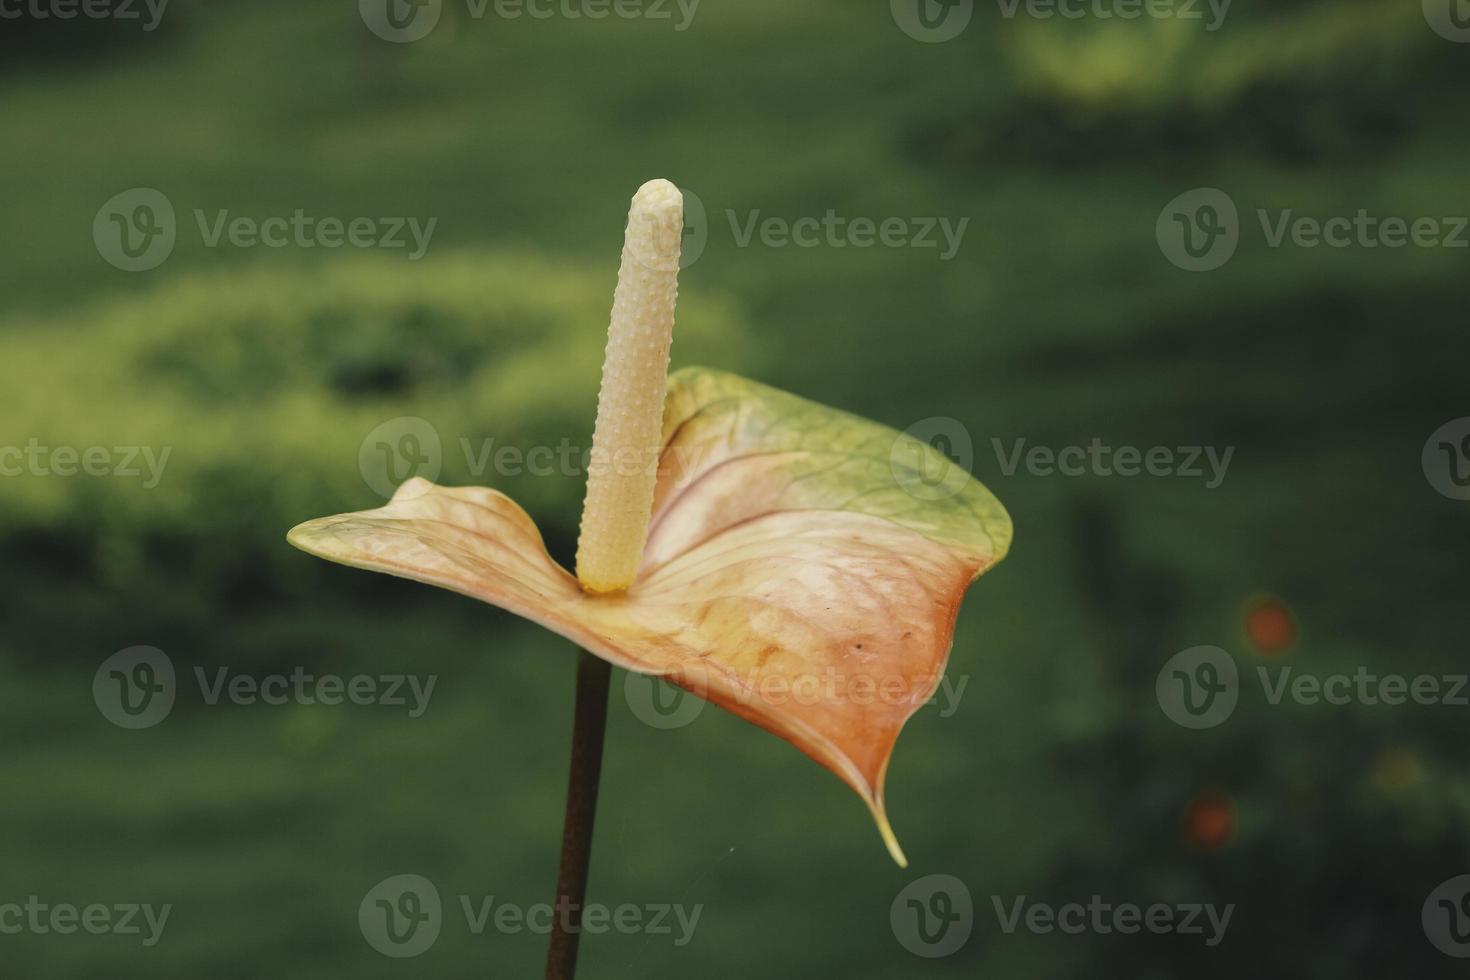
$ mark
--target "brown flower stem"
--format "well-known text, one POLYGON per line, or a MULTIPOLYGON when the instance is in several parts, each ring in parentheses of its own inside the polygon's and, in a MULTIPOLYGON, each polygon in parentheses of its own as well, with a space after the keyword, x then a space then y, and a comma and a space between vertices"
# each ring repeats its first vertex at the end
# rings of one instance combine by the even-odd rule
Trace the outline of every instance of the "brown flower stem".
POLYGON ((611 667, 608 663, 584 651, 579 651, 569 776, 561 854, 545 978, 549 980, 574 980, 575 970, 589 868, 604 741, 611 667))

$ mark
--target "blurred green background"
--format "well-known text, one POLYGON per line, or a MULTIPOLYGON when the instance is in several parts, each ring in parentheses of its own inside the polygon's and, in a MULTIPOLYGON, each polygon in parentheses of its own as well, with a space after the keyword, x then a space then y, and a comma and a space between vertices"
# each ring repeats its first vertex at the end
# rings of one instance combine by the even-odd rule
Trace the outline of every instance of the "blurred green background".
POLYGON ((948 671, 968 685, 951 716, 926 708, 901 738, 887 781, 890 812, 913 866, 897 870, 850 791, 782 742, 714 709, 680 730, 658 731, 633 715, 615 674, 590 901, 704 905, 693 941, 613 933, 584 940, 581 977, 1422 977, 1458 975, 1421 928, 1420 907, 1439 882, 1470 870, 1467 707, 1268 704, 1254 668, 1445 675, 1465 671, 1467 511, 1432 488, 1419 459, 1427 437, 1466 407, 1466 249, 1269 246, 1255 214, 1442 216, 1467 214, 1469 48, 1438 36, 1410 0, 1238 0, 1217 32, 1187 21, 1007 18, 987 2, 953 41, 916 41, 884 4, 706 0, 683 19, 473 18, 451 1, 431 35, 402 45, 373 36, 352 2, 172 2, 151 33, 132 22, 24 18, 0 22, 2 445, 172 447, 161 480, 25 474, 0 478, 0 752, 0 901, 173 903, 158 946, 116 935, 0 935, 5 975, 25 977, 536 977, 545 938, 466 929, 457 895, 528 905, 549 899, 560 836, 574 659, 569 643, 466 598, 317 562, 284 544, 293 523, 381 502, 358 468, 358 449, 376 426, 403 415, 427 418, 445 440, 443 483, 493 482, 536 516, 556 557, 571 559, 583 486, 578 476, 473 475, 457 445, 587 445, 627 198, 658 175, 696 193, 708 213, 703 254, 683 272, 674 363, 722 366, 902 429, 936 415, 959 420, 973 444, 972 470, 1009 507, 1018 533, 1012 555, 969 593, 948 671), (422 718, 393 707, 207 705, 191 676, 224 666, 237 673, 435 674, 439 681, 422 718), (1233 902, 1228 936, 1005 934, 991 899, 1075 902, 1233 902), (428 254, 411 262, 403 250, 206 246, 192 213, 263 218, 302 209, 315 217, 437 217, 428 254), (1196 479, 1006 473, 992 443, 1084 447, 1096 436, 1111 445, 1235 447, 1220 487, 1196 479), (960 249, 741 245, 731 220, 818 217, 969 219, 960 249), (358 932, 357 905, 378 880, 409 871, 433 879, 448 905, 442 936, 418 959, 384 958, 358 932), (1200 643, 1229 649, 1244 677, 1238 709, 1222 726, 1191 732, 1159 710, 1154 678, 1169 656, 1200 643), (119 729, 93 703, 92 675, 109 654, 141 643, 164 649, 180 673, 179 704, 156 728, 119 729), (1154 224, 1168 201, 1201 185, 1225 189, 1241 210, 1238 252, 1214 272, 1184 272, 1162 254, 1154 224), (91 226, 104 201, 138 186, 163 192, 178 214, 176 247, 156 269, 126 273, 103 260, 91 226), (890 904, 912 880, 957 875, 974 895, 974 933, 957 954, 914 957, 890 929, 890 904), (1300 630, 1289 650, 1270 654, 1244 624, 1266 595, 1300 630))

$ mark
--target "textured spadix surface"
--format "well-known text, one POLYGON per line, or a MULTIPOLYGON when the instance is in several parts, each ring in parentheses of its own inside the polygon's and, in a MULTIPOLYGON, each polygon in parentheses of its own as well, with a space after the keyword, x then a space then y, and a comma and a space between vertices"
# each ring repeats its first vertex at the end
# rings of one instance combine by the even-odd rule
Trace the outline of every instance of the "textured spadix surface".
POLYGON ((548 555, 533 521, 511 499, 489 488, 443 488, 413 479, 382 508, 310 521, 291 530, 291 543, 324 558, 452 589, 530 618, 622 668, 662 676, 786 739, 847 782, 866 801, 895 860, 905 863, 885 816, 883 778, 900 729, 936 689, 948 656, 961 597, 972 581, 1006 554, 1011 538, 1010 518, 992 494, 931 447, 893 430, 732 375, 688 368, 670 377, 663 422, 664 444, 647 540, 635 582, 624 594, 590 595, 548 555))
POLYGON ((662 179, 646 182, 632 198, 609 328, 576 565, 577 577, 589 591, 604 593, 626 589, 634 580, 648 527, 660 449, 661 408, 673 332, 683 217, 682 195, 675 185, 662 179))

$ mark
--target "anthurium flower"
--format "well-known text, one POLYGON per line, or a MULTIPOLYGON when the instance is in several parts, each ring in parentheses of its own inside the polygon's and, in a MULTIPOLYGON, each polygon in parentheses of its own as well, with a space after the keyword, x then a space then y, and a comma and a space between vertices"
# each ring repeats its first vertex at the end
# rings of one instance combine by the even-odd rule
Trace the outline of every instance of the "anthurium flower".
POLYGON ((866 802, 895 861, 906 863, 886 817, 883 789, 886 768, 901 728, 940 684, 963 593, 1009 549, 1012 528, 1004 508, 984 487, 928 444, 872 422, 724 372, 688 367, 666 378, 683 204, 674 185, 655 180, 634 196, 615 301, 575 577, 549 557, 533 519, 493 488, 444 488, 415 477, 380 508, 308 521, 289 532, 290 543, 322 558, 450 589, 529 618, 617 666, 667 679, 785 739, 844 780, 866 802))

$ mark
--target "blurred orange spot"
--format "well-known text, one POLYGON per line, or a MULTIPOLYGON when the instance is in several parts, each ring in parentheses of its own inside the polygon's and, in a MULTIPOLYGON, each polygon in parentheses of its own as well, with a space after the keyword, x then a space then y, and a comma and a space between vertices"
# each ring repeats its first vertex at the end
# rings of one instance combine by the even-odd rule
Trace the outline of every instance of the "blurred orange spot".
POLYGON ((1295 617, 1285 603, 1273 596, 1263 596, 1251 600, 1246 605, 1243 618, 1243 628, 1248 640, 1258 653, 1269 656, 1276 656, 1288 652, 1296 643, 1299 631, 1295 617))
POLYGON ((1220 850, 1230 843, 1236 830, 1236 810, 1234 802, 1227 793, 1217 790, 1207 790, 1199 793, 1188 803, 1183 820, 1184 837, 1195 847, 1206 852, 1214 852, 1220 850))
POLYGON ((1398 747, 1392 747, 1382 751, 1375 761, 1372 773, 1373 780, 1381 788, 1391 791, 1402 791, 1413 788, 1423 782, 1425 775, 1423 766, 1417 755, 1409 749, 1398 747))

